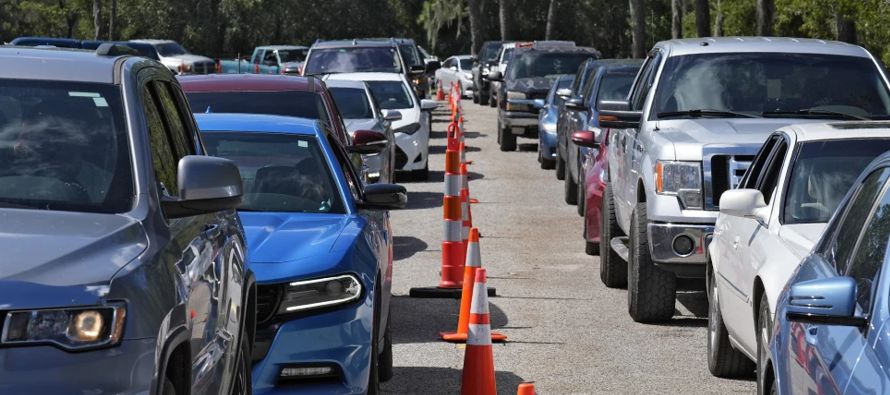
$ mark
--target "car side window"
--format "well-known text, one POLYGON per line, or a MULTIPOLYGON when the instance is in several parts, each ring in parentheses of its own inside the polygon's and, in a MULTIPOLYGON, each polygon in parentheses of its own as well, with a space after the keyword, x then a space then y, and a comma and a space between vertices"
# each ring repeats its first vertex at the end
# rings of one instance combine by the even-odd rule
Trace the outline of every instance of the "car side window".
POLYGON ((890 239, 890 196, 885 185, 883 195, 864 228, 851 259, 847 275, 855 279, 857 286, 857 301, 862 313, 866 315, 870 313, 875 281, 886 257, 887 246, 890 239))
POLYGON ((652 87, 657 70, 661 62, 662 56, 660 52, 655 52, 646 63, 637 86, 634 87, 630 105, 631 105, 631 110, 638 111, 642 110, 643 105, 645 101, 649 91, 652 87))
POLYGON ((777 135, 771 135, 757 153, 748 170, 740 183, 739 188, 755 188, 757 182, 760 175, 763 171, 767 161, 776 143, 781 137, 777 135))
POLYGON ((334 154, 336 159, 344 174, 349 191, 355 201, 358 202, 363 200, 362 187, 358 177, 356 176, 354 167, 340 144, 328 132, 328 142, 334 154))
POLYGON ((782 166, 788 150, 788 146, 786 141, 780 140, 775 147, 770 156, 766 166, 760 175, 758 183, 756 187, 763 195, 765 203, 769 203, 774 192, 777 186, 781 171, 782 166))
POLYGON ((190 124, 185 117, 190 115, 184 114, 180 111, 181 107, 173 97, 170 83, 165 81, 156 81, 151 83, 156 98, 169 134, 177 160, 185 156, 195 154, 195 149, 191 139, 191 131, 190 124))
POLYGON ((859 186, 854 195, 845 206, 843 215, 834 232, 833 239, 828 251, 829 259, 834 262, 838 273, 845 273, 848 263, 864 224, 867 220, 877 198, 890 173, 890 169, 885 168, 871 173, 859 186))
POLYGON ((178 195, 177 172, 178 161, 174 153, 156 100, 150 88, 146 84, 142 90, 142 96, 143 112, 145 116, 149 134, 149 140, 152 160, 156 181, 159 185, 160 193, 166 196, 174 196, 178 195))
POLYGON ((275 65, 279 64, 277 62, 276 51, 272 50, 267 50, 264 55, 263 58, 263 64, 266 65, 275 65))

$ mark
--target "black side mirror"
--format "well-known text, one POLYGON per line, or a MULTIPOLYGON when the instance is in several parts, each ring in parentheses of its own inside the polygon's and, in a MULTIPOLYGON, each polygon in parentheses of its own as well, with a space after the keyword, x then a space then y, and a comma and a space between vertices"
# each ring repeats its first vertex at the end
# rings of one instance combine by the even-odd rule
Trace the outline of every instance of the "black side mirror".
POLYGON ((423 65, 412 65, 410 66, 409 67, 409 73, 412 74, 420 74, 425 72, 427 68, 423 65))
POLYGON ((619 101, 608 101, 604 100, 597 103, 597 107, 599 111, 599 116, 598 120, 600 128, 614 128, 618 129, 633 128, 639 128, 641 123, 642 111, 636 111, 630 110, 630 105, 628 101, 621 100, 619 101))
POLYGON ((242 202, 243 188, 240 172, 234 162, 224 158, 196 155, 188 155, 179 160, 177 178, 179 186, 179 197, 164 197, 161 202, 164 215, 168 218, 180 218, 225 210, 234 209, 242 202))
POLYGON ((425 70, 427 72, 433 72, 441 68, 441 63, 438 61, 430 61, 426 63, 425 70))
POLYGON ((364 186, 364 201, 359 204, 360 208, 364 209, 381 210, 400 209, 404 208, 407 202, 407 192, 405 187, 397 184, 372 184, 364 186))
POLYGON ((565 101, 565 108, 569 110, 576 111, 585 111, 588 109, 584 105, 583 99, 579 98, 572 98, 565 101))

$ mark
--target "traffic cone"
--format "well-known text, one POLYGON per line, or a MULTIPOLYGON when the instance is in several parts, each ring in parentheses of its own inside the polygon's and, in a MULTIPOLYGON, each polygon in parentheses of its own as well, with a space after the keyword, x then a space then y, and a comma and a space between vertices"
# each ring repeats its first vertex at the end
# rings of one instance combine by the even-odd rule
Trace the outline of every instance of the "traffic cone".
MULTIPOLYGON (((477 228, 472 228, 469 233, 466 261, 464 269, 463 285, 459 317, 456 332, 441 332, 440 337, 445 341, 462 343, 467 341, 471 304, 473 299, 474 281, 476 275, 477 269, 481 267, 481 254, 479 240, 479 233, 477 228)), ((502 342, 506 340, 506 336, 496 332, 491 332, 491 342, 502 342)))
POLYGON ((460 198, 461 212, 462 228, 461 232, 463 245, 466 251, 470 230, 472 227, 472 220, 470 215, 469 198, 468 176, 467 165, 466 163, 461 163, 460 168, 459 177, 461 181, 461 188, 459 194, 460 198))
POLYGON ((439 101, 444 101, 445 97, 441 81, 437 81, 437 91, 436 100, 439 101))
POLYGON ((517 395, 535 395, 537 394, 535 389, 534 382, 524 382, 520 384, 519 385, 517 391, 517 395))
POLYGON ((468 333, 462 377, 461 395, 493 395, 497 394, 491 337, 488 299, 485 291, 486 277, 486 270, 478 267, 476 274, 468 328, 468 333))

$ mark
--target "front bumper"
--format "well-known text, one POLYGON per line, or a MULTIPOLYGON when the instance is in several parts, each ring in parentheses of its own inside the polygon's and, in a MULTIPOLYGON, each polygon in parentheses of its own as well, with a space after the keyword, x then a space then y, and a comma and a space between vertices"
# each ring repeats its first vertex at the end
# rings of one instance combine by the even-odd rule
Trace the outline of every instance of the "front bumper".
POLYGON ((711 242, 714 229, 714 225, 662 223, 649 223, 647 229, 649 245, 651 256, 656 265, 666 270, 674 272, 678 277, 703 278, 705 274, 705 266, 707 262, 708 246, 711 242), (683 236, 692 240, 693 246, 691 252, 683 254, 675 250, 674 242, 683 236))
POLYGON ((530 112, 508 111, 501 110, 499 113, 499 117, 502 123, 502 125, 510 130, 512 134, 530 138, 538 138, 538 129, 539 123, 538 114, 530 112))
POLYGON ((253 390, 255 394, 285 394, 308 393, 341 394, 364 394, 367 390, 370 366, 373 313, 373 301, 367 296, 358 304, 349 305, 331 311, 302 316, 264 328, 258 329, 256 349, 260 350, 269 349, 264 358, 253 366, 253 390), (325 379, 283 380, 279 378, 283 367, 332 366, 339 372, 338 377, 325 379))
POLYGON ((18 347, 0 348, 0 394, 31 394, 106 393, 145 394, 150 393, 153 378, 155 374, 156 340, 152 339, 124 340, 120 345, 100 350, 72 353, 50 346, 18 347))
POLYGON ((421 127, 418 131, 411 135, 400 133, 395 133, 395 141, 397 148, 396 157, 395 170, 402 171, 420 170, 426 168, 428 159, 429 137, 429 122, 426 117, 430 114, 425 112, 426 115, 422 116, 420 121, 421 127))

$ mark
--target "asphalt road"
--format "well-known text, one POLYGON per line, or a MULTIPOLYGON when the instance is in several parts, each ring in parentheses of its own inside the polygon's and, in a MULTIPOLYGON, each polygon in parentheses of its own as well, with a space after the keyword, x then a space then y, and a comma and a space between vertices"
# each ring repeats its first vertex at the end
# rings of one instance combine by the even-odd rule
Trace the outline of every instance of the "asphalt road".
MULTIPOLYGON (((584 254, 581 217, 562 200, 563 182, 556 180, 552 170, 541 170, 536 160, 536 141, 520 139, 520 152, 500 153, 496 141, 496 110, 463 100, 466 130, 467 158, 475 162, 470 168, 470 193, 481 202, 473 206, 474 225, 480 229, 483 266, 488 269, 489 285, 497 288, 498 296, 490 299, 492 327, 510 337, 506 344, 493 346, 499 394, 514 394, 520 381, 535 381, 539 394, 636 393, 656 394, 670 393, 753 393, 755 388, 753 380, 725 380, 712 377, 707 370, 706 347, 707 306, 703 292, 685 291, 676 307, 681 315, 662 325, 635 324, 626 313, 626 291, 606 288, 598 279, 599 259, 584 254)), ((394 351, 394 378, 382 386, 387 394, 459 394, 464 347, 438 341, 437 332, 456 329, 459 300, 409 298, 409 288, 437 285, 442 239, 442 200, 446 113, 436 111, 430 145, 430 181, 405 183, 409 193, 408 209, 392 213, 395 241, 392 316, 394 351)))

